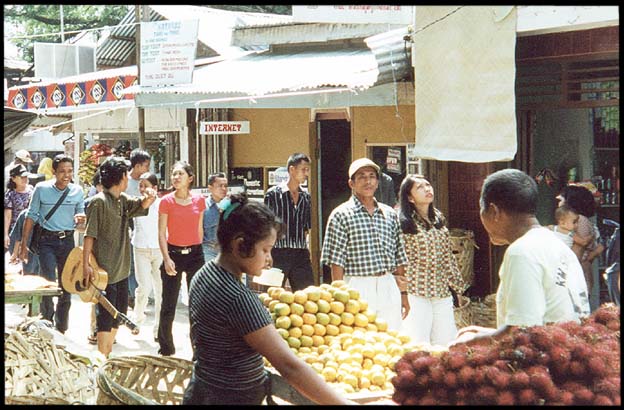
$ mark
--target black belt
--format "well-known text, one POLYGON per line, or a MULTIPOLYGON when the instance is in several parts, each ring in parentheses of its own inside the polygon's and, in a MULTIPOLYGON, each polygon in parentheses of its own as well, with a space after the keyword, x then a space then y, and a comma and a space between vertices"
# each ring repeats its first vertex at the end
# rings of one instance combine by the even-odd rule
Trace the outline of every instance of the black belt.
POLYGON ((53 236, 60 238, 58 239, 63 239, 74 234, 74 230, 60 231, 51 231, 46 229, 42 229, 41 236, 46 236, 44 237, 53 236))
POLYGON ((193 252, 194 251, 202 251, 202 249, 201 244, 187 246, 185 247, 168 244, 168 250, 171 252, 182 254, 189 254, 193 252))

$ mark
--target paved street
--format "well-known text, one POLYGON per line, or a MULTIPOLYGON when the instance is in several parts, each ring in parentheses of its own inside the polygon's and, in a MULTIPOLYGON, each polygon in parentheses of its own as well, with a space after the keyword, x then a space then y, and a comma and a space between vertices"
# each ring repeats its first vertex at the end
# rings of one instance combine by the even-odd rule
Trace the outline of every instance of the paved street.
MULTIPOLYGON (((139 335, 134 336, 127 327, 121 326, 117 334, 117 342, 113 347, 113 356, 148 354, 153 355, 158 355, 158 343, 153 340, 154 306, 148 305, 146 311, 147 318, 141 327, 139 335)), ((72 301, 69 320, 69 328, 64 336, 74 349, 78 349, 93 353, 97 352, 97 347, 88 343, 91 304, 82 302, 78 295, 72 295, 72 301)), ((192 352, 189 334, 188 307, 179 301, 173 328, 173 332, 176 348, 176 357, 191 360, 192 352)), ((21 305, 7 304, 5 308, 5 330, 14 328, 27 317, 27 309, 21 305)), ((19 266, 8 264, 5 257, 5 271, 14 271, 19 266)), ((128 313, 132 317, 132 309, 128 313)))

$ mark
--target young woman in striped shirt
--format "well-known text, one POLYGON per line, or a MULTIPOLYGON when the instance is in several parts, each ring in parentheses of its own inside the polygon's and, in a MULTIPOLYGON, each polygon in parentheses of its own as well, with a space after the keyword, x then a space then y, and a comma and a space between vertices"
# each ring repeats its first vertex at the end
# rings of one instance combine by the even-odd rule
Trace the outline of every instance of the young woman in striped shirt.
POLYGON ((192 278, 189 293, 189 309, 191 325, 191 338, 195 355, 193 375, 185 392, 183 404, 231 405, 260 404, 270 393, 267 388, 269 378, 264 369, 263 356, 267 358, 283 377, 305 396, 320 404, 350 404, 333 389, 308 365, 294 354, 276 330, 269 313, 256 294, 241 282, 241 274, 256 276, 272 264, 271 250, 282 228, 280 221, 266 205, 248 200, 244 194, 225 199, 219 204, 222 211, 217 231, 220 251, 216 258, 206 263, 192 278))

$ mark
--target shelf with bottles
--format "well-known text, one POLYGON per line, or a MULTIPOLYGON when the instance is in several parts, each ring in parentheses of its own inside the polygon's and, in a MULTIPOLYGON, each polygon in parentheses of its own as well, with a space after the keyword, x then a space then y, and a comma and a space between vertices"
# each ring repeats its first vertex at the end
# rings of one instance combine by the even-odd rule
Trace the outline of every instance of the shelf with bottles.
POLYGON ((620 130, 619 117, 619 106, 612 106, 608 107, 602 107, 592 108, 590 111, 590 119, 593 127, 594 145, 596 150, 609 148, 610 149, 619 149, 620 130))

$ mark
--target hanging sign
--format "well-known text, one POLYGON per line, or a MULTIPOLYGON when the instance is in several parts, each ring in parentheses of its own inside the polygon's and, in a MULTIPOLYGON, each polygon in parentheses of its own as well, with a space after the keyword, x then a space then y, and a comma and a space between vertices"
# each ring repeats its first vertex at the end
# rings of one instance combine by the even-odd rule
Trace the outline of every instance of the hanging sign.
POLYGON ((249 134, 250 128, 249 121, 200 121, 200 134, 202 135, 211 134, 215 135, 232 134, 249 134))
POLYGON ((178 84, 191 84, 197 43, 197 39, 199 20, 189 20, 187 21, 162 21, 141 23, 140 60, 140 86, 158 86, 178 84))

